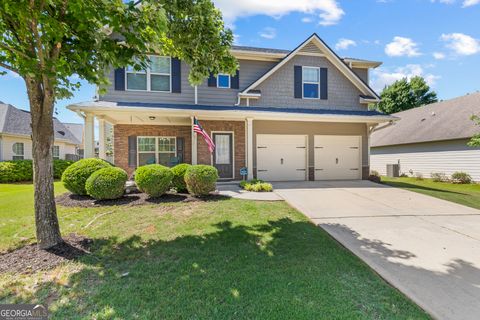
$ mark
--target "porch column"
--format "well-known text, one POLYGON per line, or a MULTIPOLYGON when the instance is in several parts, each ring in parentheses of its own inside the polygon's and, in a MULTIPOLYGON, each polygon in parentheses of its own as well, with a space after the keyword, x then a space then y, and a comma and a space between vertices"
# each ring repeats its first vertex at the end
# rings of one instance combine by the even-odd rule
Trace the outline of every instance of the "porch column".
POLYGON ((247 118, 247 171, 248 169, 247 175, 247 179, 251 180, 252 178, 253 180, 253 119, 251 118, 247 118))
POLYGON ((192 165, 196 165, 197 163, 197 136, 195 132, 193 131, 194 117, 191 117, 191 138, 192 142, 191 147, 191 153, 192 165))
POLYGON ((85 130, 84 134, 85 136, 84 157, 87 158, 91 158, 95 157, 94 146, 94 118, 93 114, 89 113, 85 113, 85 119, 84 117, 85 126, 84 124, 85 130))
POLYGON ((99 158, 105 160, 106 160, 106 154, 105 127, 105 119, 104 121, 103 117, 98 117, 99 131, 99 158))

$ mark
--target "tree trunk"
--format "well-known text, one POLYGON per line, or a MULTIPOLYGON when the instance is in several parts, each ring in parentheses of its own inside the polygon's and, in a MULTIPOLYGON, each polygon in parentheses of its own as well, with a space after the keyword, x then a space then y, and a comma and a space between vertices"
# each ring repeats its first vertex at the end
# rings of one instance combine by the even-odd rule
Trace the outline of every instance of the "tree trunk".
POLYGON ((27 89, 30 102, 32 134, 33 173, 34 191, 34 204, 37 242, 40 249, 47 249, 63 242, 60 232, 55 203, 54 194, 53 159, 52 153, 54 137, 53 119, 54 99, 53 94, 45 91, 40 81, 33 79, 26 79, 27 89))

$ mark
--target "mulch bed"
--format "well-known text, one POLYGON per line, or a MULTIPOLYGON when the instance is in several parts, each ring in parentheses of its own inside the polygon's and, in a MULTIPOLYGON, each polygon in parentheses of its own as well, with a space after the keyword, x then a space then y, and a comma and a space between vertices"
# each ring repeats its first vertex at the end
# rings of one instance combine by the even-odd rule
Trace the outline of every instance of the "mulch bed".
POLYGON ((111 200, 95 200, 88 196, 75 195, 71 193, 65 193, 56 197, 55 200, 58 205, 69 207, 80 207, 87 208, 91 207, 114 206, 133 206, 149 204, 156 204, 178 202, 216 201, 227 199, 228 197, 220 195, 215 195, 213 194, 209 196, 200 198, 193 197, 189 194, 169 193, 157 198, 150 198, 146 193, 137 193, 125 194, 122 198, 111 200))
POLYGON ((73 234, 71 234, 64 238, 65 242, 47 250, 42 250, 38 248, 36 244, 28 245, 0 256, 0 273, 6 272, 23 273, 31 273, 42 270, 48 270, 54 268, 64 262, 76 259, 84 255, 89 253, 89 247, 93 241, 85 237, 73 234))

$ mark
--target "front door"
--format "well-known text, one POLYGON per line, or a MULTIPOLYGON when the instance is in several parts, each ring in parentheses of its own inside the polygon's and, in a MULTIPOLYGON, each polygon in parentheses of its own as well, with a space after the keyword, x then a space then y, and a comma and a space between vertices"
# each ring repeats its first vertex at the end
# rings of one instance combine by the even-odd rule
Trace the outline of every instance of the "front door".
POLYGON ((233 133, 213 133, 213 140, 215 144, 215 150, 213 156, 213 165, 217 168, 219 175, 221 179, 234 179, 233 170, 233 133))

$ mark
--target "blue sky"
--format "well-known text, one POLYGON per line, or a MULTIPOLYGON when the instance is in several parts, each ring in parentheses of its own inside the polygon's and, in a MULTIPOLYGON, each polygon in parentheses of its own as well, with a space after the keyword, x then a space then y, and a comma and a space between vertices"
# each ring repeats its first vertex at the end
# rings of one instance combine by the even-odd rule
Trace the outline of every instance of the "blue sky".
MULTIPOLYGON (((310 35, 315 32, 341 56, 353 57, 383 61, 383 65, 371 73, 371 85, 379 92, 383 86, 403 77, 418 75, 424 76, 438 94, 440 99, 448 99, 480 90, 480 0, 303 0, 213 0, 223 13, 227 24, 233 29, 237 45, 256 46, 285 49, 292 49, 310 35)), ((23 80, 10 72, 5 76, 0 76, 0 101, 10 103, 21 108, 28 109, 28 102, 23 80)), ((82 83, 82 87, 72 99, 60 101, 56 105, 57 116, 61 121, 72 122, 81 122, 80 118, 64 108, 71 102, 86 101, 91 100, 94 94, 94 87, 86 83, 82 83)))

